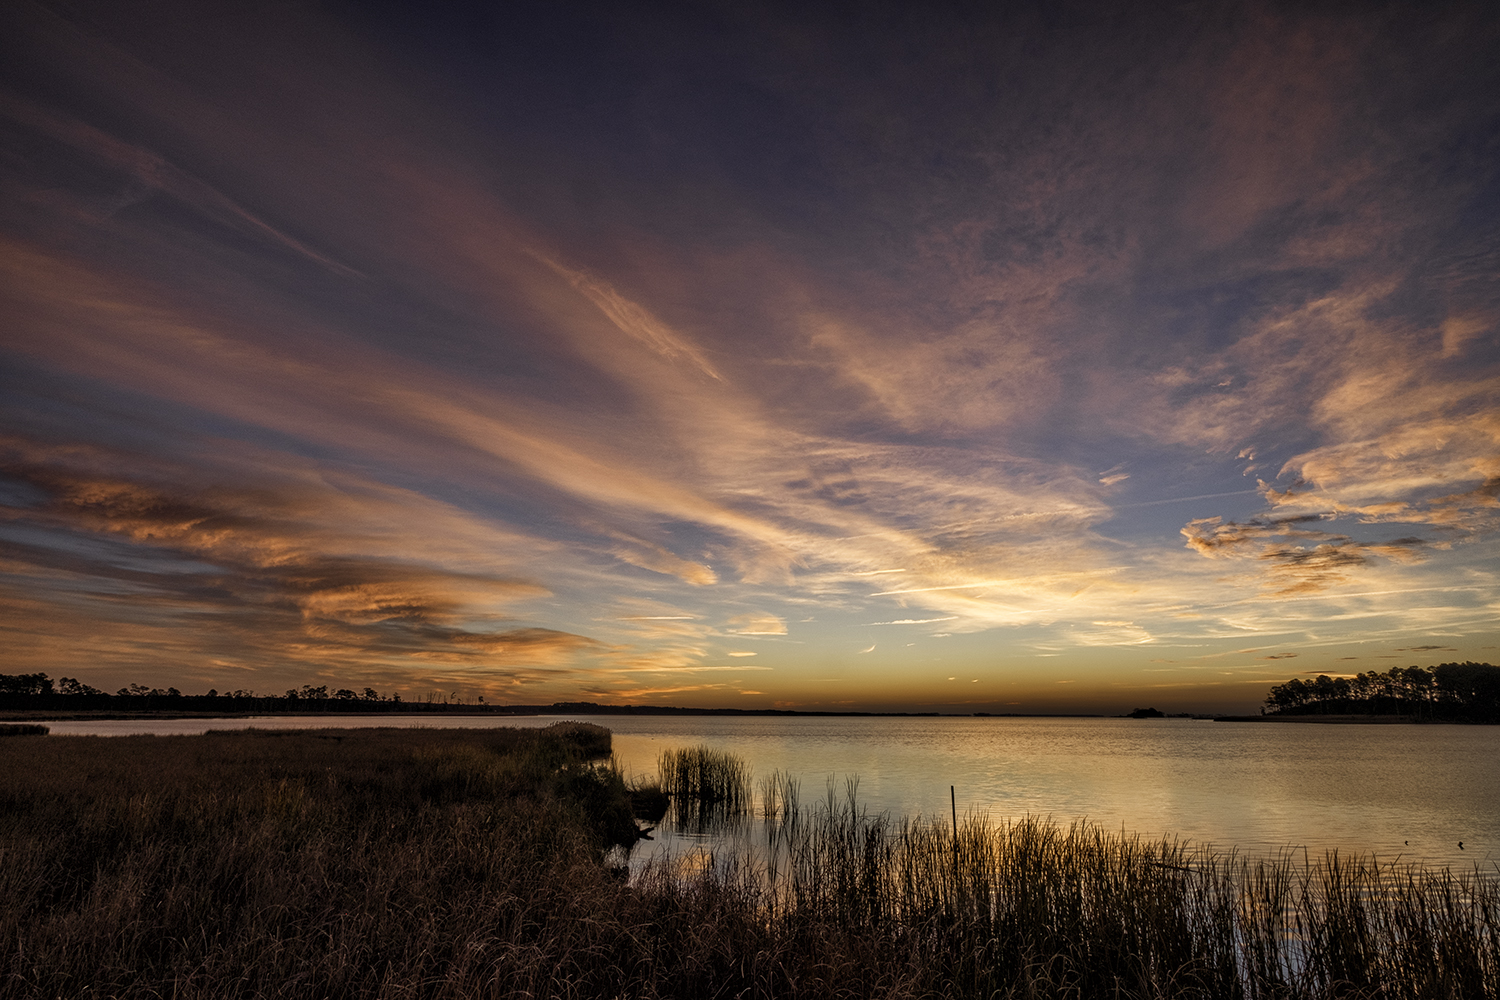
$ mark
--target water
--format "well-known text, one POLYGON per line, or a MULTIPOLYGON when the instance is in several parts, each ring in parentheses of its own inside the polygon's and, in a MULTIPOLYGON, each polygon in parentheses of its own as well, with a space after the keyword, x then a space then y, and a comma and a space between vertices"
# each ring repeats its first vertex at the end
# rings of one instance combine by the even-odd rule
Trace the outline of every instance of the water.
MULTIPOLYGON (((607 716, 588 719, 613 729, 616 759, 632 774, 653 776, 661 750, 702 743, 743 756, 757 779, 779 769, 799 778, 804 805, 821 801, 830 775, 842 800, 846 779, 857 775, 859 801, 872 812, 948 818, 952 785, 960 814, 986 813, 994 820, 1040 814, 1064 823, 1082 819, 1149 837, 1169 835, 1254 855, 1274 855, 1290 848, 1318 857, 1328 850, 1373 854, 1383 861, 1409 861, 1496 873, 1500 868, 1500 727, 1233 723, 1180 720, 959 718, 884 718, 607 716)), ((53 734, 199 733, 211 728, 284 728, 383 726, 483 727, 548 725, 557 717, 376 717, 49 721, 53 734)), ((694 840, 663 829, 647 851, 679 850, 694 840)))

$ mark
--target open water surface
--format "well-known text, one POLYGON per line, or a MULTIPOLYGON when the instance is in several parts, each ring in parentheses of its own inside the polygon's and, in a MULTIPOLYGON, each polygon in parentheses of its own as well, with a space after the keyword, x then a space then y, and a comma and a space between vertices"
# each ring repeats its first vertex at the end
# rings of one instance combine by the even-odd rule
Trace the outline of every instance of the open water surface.
MULTIPOLYGON (((1065 823, 1081 819, 1148 837, 1172 836, 1256 856, 1306 850, 1314 859, 1331 850, 1375 854, 1379 859, 1500 872, 1500 727, 1441 725, 1347 725, 1244 723, 1171 720, 899 717, 605 716, 586 718, 612 729, 616 758, 631 775, 651 776, 664 749, 704 744, 740 755, 752 768, 753 783, 779 769, 798 778, 805 807, 822 801, 831 780, 839 801, 844 801, 847 778, 858 777, 858 801, 871 812, 949 817, 952 785, 960 816, 977 811, 997 820, 1038 814, 1065 823)), ((200 733, 208 729, 415 726, 479 728, 548 725, 559 717, 374 716, 49 721, 53 734, 200 733)), ((698 840, 662 830, 650 850, 679 849, 698 840)))

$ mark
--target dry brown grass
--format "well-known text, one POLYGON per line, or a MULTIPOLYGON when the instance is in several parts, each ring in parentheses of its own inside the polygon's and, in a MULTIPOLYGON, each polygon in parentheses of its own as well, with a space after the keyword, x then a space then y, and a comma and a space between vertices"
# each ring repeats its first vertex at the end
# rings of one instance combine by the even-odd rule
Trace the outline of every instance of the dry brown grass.
POLYGON ((568 956, 591 968, 600 949, 595 927, 622 886, 601 862, 620 811, 634 829, 618 778, 586 762, 608 733, 591 727, 561 731, 344 730, 319 733, 240 733, 187 737, 22 737, 5 741, 0 758, 0 990, 11 996, 478 996, 568 992, 544 985, 587 979, 568 956))

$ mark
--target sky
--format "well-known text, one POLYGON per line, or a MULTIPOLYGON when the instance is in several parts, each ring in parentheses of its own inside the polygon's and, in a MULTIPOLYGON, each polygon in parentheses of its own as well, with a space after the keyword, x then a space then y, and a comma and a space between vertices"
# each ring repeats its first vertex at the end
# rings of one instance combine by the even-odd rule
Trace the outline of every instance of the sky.
POLYGON ((1500 16, 1490 4, 1070 4, 424 3, 12 0, 0 15, 0 671, 70 676, 109 691, 128 684, 275 693, 307 684, 494 702, 973 712, 1255 711, 1271 685, 1294 677, 1500 657, 1500 16))

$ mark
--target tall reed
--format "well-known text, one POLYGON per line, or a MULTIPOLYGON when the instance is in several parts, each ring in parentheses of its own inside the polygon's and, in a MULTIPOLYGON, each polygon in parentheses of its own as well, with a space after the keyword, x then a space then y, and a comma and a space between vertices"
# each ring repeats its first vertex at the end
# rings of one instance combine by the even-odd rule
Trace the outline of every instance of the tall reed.
POLYGON ((800 785, 788 771, 776 770, 760 781, 760 795, 764 820, 775 823, 783 818, 791 819, 800 813, 800 785))
POLYGON ((745 813, 750 805, 750 780, 748 767, 742 759, 730 753, 701 745, 687 748, 669 748, 660 754, 658 765, 662 789, 671 799, 670 819, 680 828, 691 831, 706 832, 745 813))

